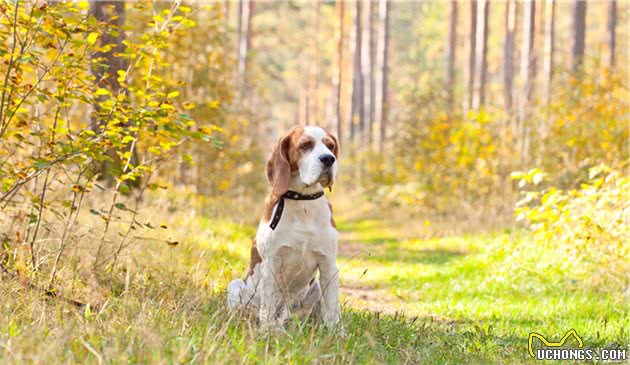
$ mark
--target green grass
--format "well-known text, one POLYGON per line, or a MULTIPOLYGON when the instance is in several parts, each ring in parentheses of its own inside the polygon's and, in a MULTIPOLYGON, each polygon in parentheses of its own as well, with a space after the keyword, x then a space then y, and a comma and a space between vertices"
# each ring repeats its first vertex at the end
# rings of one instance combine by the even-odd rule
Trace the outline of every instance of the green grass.
MULTIPOLYGON (((627 330, 630 326, 627 296, 623 294, 624 286, 612 283, 594 285, 593 277, 598 271, 596 265, 589 265, 587 261, 569 261, 555 250, 535 244, 525 231, 520 231, 430 239, 397 240, 394 232, 381 229, 381 223, 374 221, 359 220, 343 223, 340 228, 347 233, 344 241, 352 247, 362 247, 358 253, 355 248, 341 257, 342 284, 347 287, 367 287, 388 297, 388 305, 395 310, 403 311, 408 316, 418 316, 422 318, 438 318, 454 323, 453 330, 465 337, 473 333, 483 338, 465 350, 493 362, 527 362, 527 340, 529 332, 538 332, 552 339, 560 339, 568 329, 574 328, 588 346, 596 347, 621 345, 625 348, 630 342, 627 330)), ((378 302, 373 302, 359 298, 354 301, 361 308, 387 307, 378 302)))
POLYGON ((100 310, 80 311, 58 302, 46 301, 41 295, 11 280, 0 281, 0 363, 95 363, 100 361, 115 363, 372 363, 532 363, 527 351, 528 332, 536 331, 555 341, 571 328, 575 328, 587 347, 620 345, 625 348, 630 344, 627 296, 624 285, 598 281, 598 268, 586 262, 568 262, 556 251, 534 244, 526 232, 516 231, 418 240, 408 225, 359 218, 338 221, 342 236, 339 262, 342 283, 343 321, 347 336, 343 338, 312 323, 289 323, 286 332, 260 333, 249 315, 227 313, 224 304, 224 290, 230 280, 242 274, 247 264, 249 241, 254 232, 253 226, 189 216, 173 216, 167 221, 174 237, 187 237, 177 247, 139 245, 130 252, 130 259, 135 263, 128 291, 102 296, 100 310))

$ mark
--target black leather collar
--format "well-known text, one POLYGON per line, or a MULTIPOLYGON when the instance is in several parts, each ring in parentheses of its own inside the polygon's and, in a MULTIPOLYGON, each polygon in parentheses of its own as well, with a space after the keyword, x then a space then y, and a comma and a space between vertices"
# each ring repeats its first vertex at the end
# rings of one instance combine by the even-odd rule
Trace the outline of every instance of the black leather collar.
POLYGON ((315 200, 323 196, 324 195, 324 191, 320 191, 312 194, 303 194, 298 192, 292 191, 288 191, 280 197, 285 198, 293 200, 315 200))
POLYGON ((323 191, 311 194, 303 194, 298 192, 292 191, 288 191, 281 196, 278 202, 276 207, 275 212, 269 225, 272 230, 275 230, 281 218, 284 208, 284 199, 297 200, 314 200, 318 199, 324 195, 323 191))

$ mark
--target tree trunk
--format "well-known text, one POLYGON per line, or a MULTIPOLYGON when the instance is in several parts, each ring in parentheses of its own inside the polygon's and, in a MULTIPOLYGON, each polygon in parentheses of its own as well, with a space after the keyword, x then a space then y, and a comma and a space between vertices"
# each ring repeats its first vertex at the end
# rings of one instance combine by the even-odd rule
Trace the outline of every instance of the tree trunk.
POLYGON ((238 74, 239 67, 240 63, 240 50, 241 40, 243 33, 243 2, 246 0, 238 0, 238 6, 237 11, 238 9, 237 20, 237 38, 236 49, 237 71, 238 76, 236 80, 240 80, 240 74, 238 74))
POLYGON ((229 21, 230 11, 229 13, 230 7, 230 1, 228 0, 224 0, 223 7, 224 20, 228 26, 230 22, 229 21))
POLYGON ((376 64, 375 57, 376 47, 375 24, 374 20, 376 3, 370 1, 368 5, 366 28, 368 39, 366 43, 366 62, 367 64, 364 79, 367 84, 366 89, 368 93, 366 96, 367 118, 366 140, 367 146, 371 146, 373 138, 373 128, 375 117, 375 82, 376 78, 375 73, 376 64))
POLYGON ((542 83, 542 101, 544 105, 547 105, 549 101, 551 89, 551 84, 553 76, 553 61, 554 49, 555 27, 555 0, 547 0, 545 6, 545 32, 543 64, 542 83))
POLYGON ((506 33, 504 47, 504 61, 503 70, 504 84, 505 108, 508 114, 511 114, 513 110, 514 76, 514 57, 515 43, 516 21, 516 11, 517 5, 515 0, 509 0, 506 4, 506 33))
MULTIPOLYGON (((118 71, 125 71, 129 68, 127 58, 116 56, 117 53, 124 53, 125 49, 123 42, 126 38, 124 32, 121 28, 125 21, 125 1, 89 1, 89 14, 99 21, 108 23, 108 30, 103 32, 99 41, 100 47, 111 43, 114 47, 107 52, 97 51, 90 55, 91 61, 91 73, 95 78, 95 82, 98 87, 107 89, 114 95, 127 92, 118 81, 118 71)), ((122 170, 123 163, 115 149, 110 149, 105 153, 111 158, 98 164, 93 168, 100 174, 98 179, 106 181, 110 187, 116 183, 113 177, 114 172, 122 170)), ((105 96, 96 97, 93 107, 94 111, 90 118, 90 129, 96 133, 101 133, 104 122, 99 116, 100 112, 99 103, 105 100, 105 96)), ((136 150, 132 150, 132 161, 135 165, 138 159, 136 150)), ((134 188, 140 185, 140 178, 130 183, 134 188)), ((129 150, 128 146, 125 150, 129 150)))
POLYGON ((481 0, 477 7, 477 25, 476 40, 475 73, 477 74, 475 77, 475 86, 473 97, 473 109, 477 110, 485 105, 485 90, 487 74, 487 50, 488 30, 489 0, 481 0))
POLYGON ((518 118, 520 127, 521 165, 529 155, 529 128, 527 120, 529 111, 532 91, 532 78, 534 73, 535 63, 534 45, 535 27, 535 2, 531 1, 524 4, 523 23, 523 33, 521 53, 520 75, 522 86, 519 98, 519 111, 518 118))
POLYGON ((571 64, 571 69, 574 74, 578 72, 582 69, 585 46, 585 21, 587 4, 585 0, 573 0, 572 15, 572 41, 571 64))
POLYGON ((609 70, 613 68, 615 64, 616 37, 617 11, 617 0, 609 0, 607 28, 608 48, 608 52, 607 56, 606 65, 609 69, 609 70))
POLYGON ((310 91, 310 107, 309 107, 311 116, 309 118, 313 124, 318 124, 320 120, 319 117, 319 49, 319 35, 320 13, 320 4, 318 0, 312 0, 312 6, 315 13, 312 39, 313 57, 311 65, 312 67, 311 72, 310 91))
POLYGON ((307 125, 308 103, 307 92, 303 86, 300 86, 299 96, 298 103, 298 119, 297 121, 298 125, 307 125))
POLYGON ((333 77, 333 86, 335 97, 334 103, 335 103, 334 111, 335 115, 335 125, 337 137, 340 141, 342 138, 342 124, 343 126, 341 115, 341 85, 343 65, 343 49, 344 27, 344 0, 337 0, 336 4, 337 26, 335 34, 335 39, 337 51, 336 56, 335 71, 333 77))
POLYGON ((472 103, 474 91, 475 79, 475 70, 476 42, 477 20, 477 0, 472 0, 470 3, 471 6, 470 11, 471 20, 470 23, 470 38, 469 59, 467 71, 468 81, 467 90, 466 105, 466 109, 470 109, 472 107, 472 103))
POLYGON ((243 0, 239 5, 239 11, 241 12, 240 23, 239 45, 238 52, 238 73, 240 77, 240 96, 242 100, 248 94, 247 90, 248 86, 248 64, 247 60, 251 47, 251 37, 252 33, 251 31, 252 19, 254 11, 254 0, 243 0))
POLYGON ((388 101, 388 72, 389 34, 390 0, 380 0, 379 5, 379 23, 380 23, 378 47, 377 51, 379 74, 380 78, 378 87, 377 98, 377 106, 378 120, 380 121, 379 136, 379 150, 382 155, 383 152, 387 134, 388 112, 389 108, 388 101))
MULTIPOLYGON (((103 88, 110 90, 114 95, 125 91, 117 80, 118 76, 117 72, 121 70, 127 70, 128 66, 128 61, 123 57, 116 57, 116 53, 123 53, 125 49, 123 42, 125 39, 125 33, 119 28, 124 25, 125 19, 125 1, 90 1, 89 14, 95 17, 99 21, 107 23, 114 28, 115 32, 104 32, 100 39, 100 45, 112 44, 113 48, 107 52, 94 52, 91 56, 92 61, 91 73, 95 77, 97 86, 103 88)), ((101 127, 97 114, 100 109, 97 103, 103 100, 99 98, 94 106, 96 113, 91 119, 91 129, 98 133, 101 127)))
POLYGON ((364 89, 362 63, 362 21, 361 17, 362 13, 362 5, 361 1, 355 1, 354 28, 354 38, 353 61, 353 84, 351 106, 350 131, 350 139, 352 142, 355 138, 356 133, 361 137, 364 127, 364 89))
POLYGON ((446 79, 447 99, 449 110, 451 113, 453 108, 454 98, 455 72, 457 31, 457 0, 451 0, 450 9, 450 16, 449 29, 447 53, 446 55, 447 61, 446 79))
POLYGON ((531 2, 525 3, 523 17, 523 34, 521 50, 520 75, 522 84, 521 97, 521 101, 519 108, 520 120, 523 120, 531 96, 532 86, 532 78, 534 70, 535 60, 534 49, 535 23, 535 1, 529 1, 531 2))

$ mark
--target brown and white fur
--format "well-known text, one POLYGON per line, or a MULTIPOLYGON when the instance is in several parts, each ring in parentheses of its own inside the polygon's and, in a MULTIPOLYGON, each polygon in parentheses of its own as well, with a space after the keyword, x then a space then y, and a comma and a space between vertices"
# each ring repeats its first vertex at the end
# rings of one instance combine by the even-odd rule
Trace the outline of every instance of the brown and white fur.
POLYGON ((297 312, 308 313, 317 309, 326 325, 332 326, 340 322, 339 291, 339 274, 336 262, 338 234, 332 216, 332 209, 325 196, 312 200, 284 200, 284 210, 276 229, 272 230, 269 225, 280 197, 289 190, 305 194, 313 194, 333 185, 338 167, 339 146, 336 137, 319 127, 307 126, 297 126, 279 139, 266 166, 266 174, 272 189, 251 250, 251 263, 245 280, 236 279, 228 286, 228 305, 230 309, 251 307, 257 310, 262 327, 279 326, 292 314, 297 312))

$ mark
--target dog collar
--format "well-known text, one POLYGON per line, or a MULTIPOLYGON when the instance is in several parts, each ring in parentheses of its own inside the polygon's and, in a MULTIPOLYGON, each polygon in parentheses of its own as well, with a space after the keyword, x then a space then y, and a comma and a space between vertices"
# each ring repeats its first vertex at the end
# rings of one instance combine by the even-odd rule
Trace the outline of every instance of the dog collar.
POLYGON ((298 192, 292 191, 288 191, 281 196, 280 196, 275 212, 271 221, 269 225, 272 230, 275 230, 281 218, 283 212, 284 206, 284 199, 297 200, 314 200, 318 199, 324 195, 324 191, 320 191, 312 194, 303 194, 298 192))

